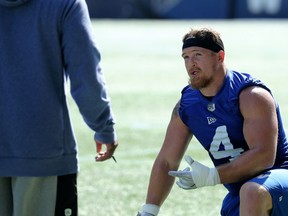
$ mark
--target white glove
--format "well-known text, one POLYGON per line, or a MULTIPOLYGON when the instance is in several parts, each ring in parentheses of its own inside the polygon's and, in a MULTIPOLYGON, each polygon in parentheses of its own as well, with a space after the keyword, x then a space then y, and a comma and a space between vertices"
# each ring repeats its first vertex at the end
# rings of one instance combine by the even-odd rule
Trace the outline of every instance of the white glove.
POLYGON ((142 211, 140 212, 138 212, 137 216, 157 216, 159 212, 160 208, 159 206, 152 204, 144 204, 142 207, 142 211))
POLYGON ((186 162, 188 163, 190 167, 188 167, 181 171, 170 171, 167 173, 171 176, 177 177, 180 179, 176 183, 178 186, 182 188, 187 190, 190 189, 195 189, 200 187, 209 186, 213 186, 217 184, 220 184, 220 180, 218 172, 216 168, 210 168, 198 162, 193 160, 190 156, 186 155, 185 158, 186 162), (191 166, 192 170, 190 172, 190 168, 191 166))

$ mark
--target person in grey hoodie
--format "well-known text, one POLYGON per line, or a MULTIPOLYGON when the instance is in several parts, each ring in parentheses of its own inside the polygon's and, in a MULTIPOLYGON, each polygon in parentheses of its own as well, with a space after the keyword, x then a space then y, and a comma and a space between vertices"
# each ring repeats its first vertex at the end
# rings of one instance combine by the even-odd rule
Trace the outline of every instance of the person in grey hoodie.
POLYGON ((77 155, 77 146, 70 121, 65 91, 66 80, 70 80, 70 92, 77 105, 84 120, 95 133, 94 138, 97 152, 96 161, 103 161, 112 157, 118 144, 115 127, 115 120, 112 110, 105 79, 100 66, 100 54, 96 46, 92 33, 92 26, 85 0, 0 0, 0 195, 0 216, 28 216, 77 215, 77 174, 79 170, 77 155), (100 150, 103 145, 107 146, 104 151, 100 150))

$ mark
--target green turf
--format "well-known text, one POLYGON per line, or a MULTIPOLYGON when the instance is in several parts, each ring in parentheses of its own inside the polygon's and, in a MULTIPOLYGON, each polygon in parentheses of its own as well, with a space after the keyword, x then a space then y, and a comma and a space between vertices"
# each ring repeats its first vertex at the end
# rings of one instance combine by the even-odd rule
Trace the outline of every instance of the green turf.
MULTIPOLYGON (((78 180, 79 200, 79 216, 121 216, 136 215, 137 210, 145 200, 146 190, 152 164, 161 146, 172 108, 178 99, 182 88, 187 82, 187 77, 181 57, 181 37, 192 27, 211 27, 221 32, 226 49, 226 64, 230 68, 251 73, 265 81, 272 89, 282 108, 284 124, 288 125, 288 106, 286 92, 287 86, 286 81, 288 70, 287 62, 288 46, 287 40, 288 30, 288 22, 279 20, 243 21, 205 21, 195 20, 173 21, 139 21, 131 20, 127 21, 93 20, 93 28, 95 37, 102 54, 102 65, 117 122, 117 128, 120 144, 115 155, 118 161, 116 165, 112 160, 102 163, 94 163, 95 147, 93 140, 93 134, 83 122, 71 98, 69 98, 72 118, 79 147, 79 157, 81 168, 78 180)), ((226 192, 222 186, 210 187, 189 191, 184 191, 174 186, 168 198, 161 209, 160 216, 184 216, 188 215, 201 216, 218 215, 223 197, 226 192)), ((196 140, 192 140, 188 153, 205 164, 211 165, 210 161, 196 140)), ((186 165, 183 161, 182 168, 186 165)))

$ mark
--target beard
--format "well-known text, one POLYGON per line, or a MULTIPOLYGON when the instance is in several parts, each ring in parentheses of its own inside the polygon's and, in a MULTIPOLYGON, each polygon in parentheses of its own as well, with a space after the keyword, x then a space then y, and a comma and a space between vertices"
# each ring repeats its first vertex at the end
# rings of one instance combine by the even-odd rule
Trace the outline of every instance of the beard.
POLYGON ((208 87, 212 81, 212 78, 202 77, 203 78, 196 77, 192 78, 190 77, 188 82, 191 88, 195 89, 199 89, 197 90, 208 87))

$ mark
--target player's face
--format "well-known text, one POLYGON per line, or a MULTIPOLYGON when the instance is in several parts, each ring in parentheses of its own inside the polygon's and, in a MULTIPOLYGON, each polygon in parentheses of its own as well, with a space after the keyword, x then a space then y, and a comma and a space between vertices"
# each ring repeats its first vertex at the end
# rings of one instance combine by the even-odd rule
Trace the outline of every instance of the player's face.
POLYGON ((186 69, 189 76, 189 82, 191 86, 195 89, 201 89, 209 87, 213 82, 214 78, 215 71, 217 66, 217 55, 210 50, 204 48, 198 47, 189 47, 184 49, 183 48, 182 56, 184 60, 186 69))

